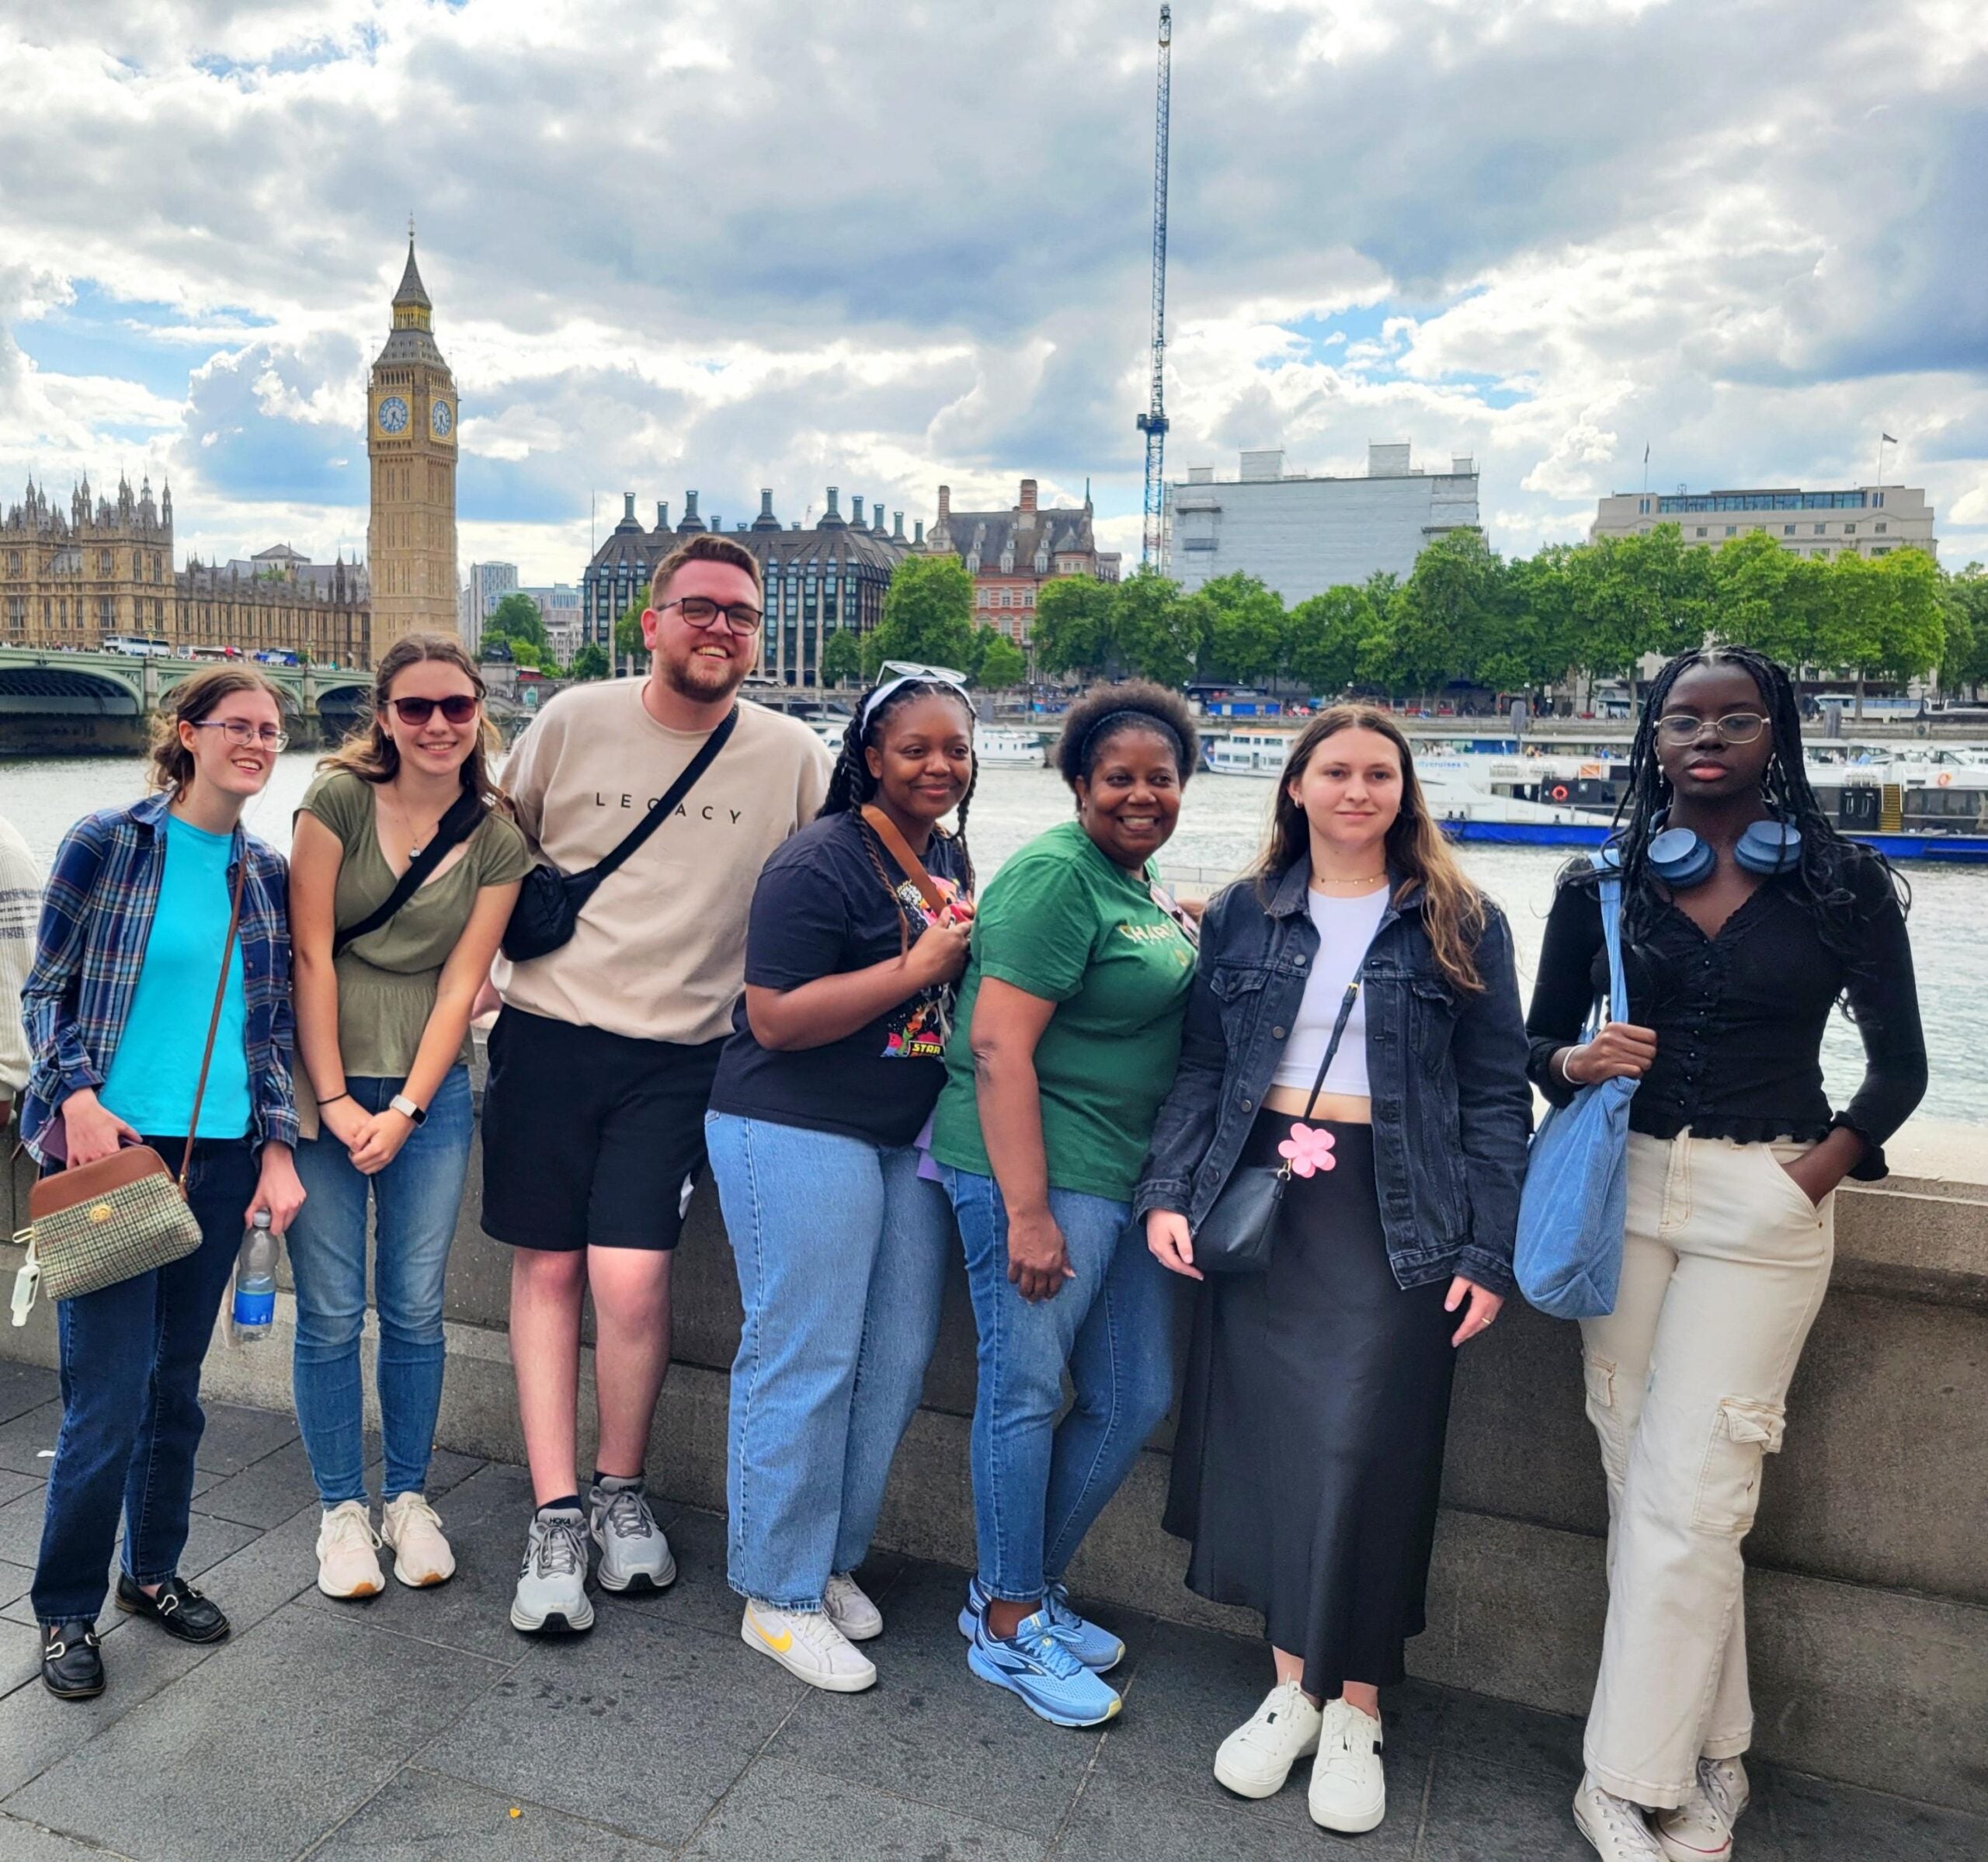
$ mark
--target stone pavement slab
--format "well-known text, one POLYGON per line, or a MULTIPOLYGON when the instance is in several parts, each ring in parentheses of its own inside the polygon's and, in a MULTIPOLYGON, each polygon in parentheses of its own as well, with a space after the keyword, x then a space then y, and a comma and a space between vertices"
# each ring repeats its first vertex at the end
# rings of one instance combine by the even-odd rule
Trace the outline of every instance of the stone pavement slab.
POLYGON ((311 1853, 311 1862, 658 1862, 672 1852, 603 1826, 563 1815, 533 1802, 485 1791, 413 1766, 398 1774, 381 1791, 311 1853))

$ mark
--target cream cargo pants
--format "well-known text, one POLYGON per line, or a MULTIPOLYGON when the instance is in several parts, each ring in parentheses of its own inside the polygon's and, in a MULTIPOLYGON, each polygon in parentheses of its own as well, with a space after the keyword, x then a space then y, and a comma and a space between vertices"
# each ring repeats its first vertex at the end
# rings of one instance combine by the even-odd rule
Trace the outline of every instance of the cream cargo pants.
POLYGON ((1625 1252, 1617 1307, 1608 1318, 1583 1322, 1587 1412, 1598 1433, 1610 1501, 1609 1601, 1601 1663, 1583 1746, 1588 1770, 1606 1790, 1654 1808, 1677 1805, 1691 1793, 1698 1756, 1732 1757, 1748 1749, 1753 1721, 1746 1664, 1741 1542, 1754 1520, 1764 1456, 1781 1448, 1788 1388, 1826 1287, 1833 1254, 1833 1197, 1816 1208, 1781 1165, 1807 1148, 1693 1138, 1687 1132, 1671 1141, 1630 1134, 1625 1252))

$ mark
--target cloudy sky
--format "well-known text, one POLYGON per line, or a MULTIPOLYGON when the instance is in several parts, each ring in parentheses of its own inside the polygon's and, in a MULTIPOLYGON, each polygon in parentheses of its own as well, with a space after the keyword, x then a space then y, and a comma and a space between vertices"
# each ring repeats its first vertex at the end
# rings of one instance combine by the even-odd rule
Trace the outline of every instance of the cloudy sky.
MULTIPOLYGON (((765 485, 784 519, 819 510, 825 485, 929 519, 940 481, 961 505, 1010 502, 1024 474, 1059 502, 1092 489, 1107 537, 1136 552, 1148 316, 1155 17, 1149 0, 902 0, 889 9, 754 0, 78 0, 0 11, 0 500, 37 479, 172 478, 182 552, 237 555, 281 540, 324 556, 364 544, 363 385, 416 216, 422 268, 462 398, 461 560, 513 559, 529 581, 578 579, 596 495, 603 533, 632 490, 645 516, 696 487, 707 516, 749 516, 765 485)), ((1930 488, 1948 565, 1988 554, 1988 9, 1965 0, 1176 0, 1170 297, 1170 475, 1281 443, 1290 470, 1358 471, 1369 440, 1410 440, 1423 462, 1475 455, 1492 542, 1513 555, 1583 533, 1599 493, 1653 488, 1867 484, 1887 431, 1886 479, 1930 488)))

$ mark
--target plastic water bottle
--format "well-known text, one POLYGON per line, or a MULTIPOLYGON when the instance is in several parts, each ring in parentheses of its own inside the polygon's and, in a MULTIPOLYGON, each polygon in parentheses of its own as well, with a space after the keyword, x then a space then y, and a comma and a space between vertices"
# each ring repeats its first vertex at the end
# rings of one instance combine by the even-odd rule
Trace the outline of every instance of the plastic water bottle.
POLYGON ((276 1297, 275 1280, 280 1244, 272 1229, 269 1212, 259 1209, 255 1213, 238 1256, 231 1317, 238 1343, 250 1343, 268 1337, 273 1325, 276 1297))

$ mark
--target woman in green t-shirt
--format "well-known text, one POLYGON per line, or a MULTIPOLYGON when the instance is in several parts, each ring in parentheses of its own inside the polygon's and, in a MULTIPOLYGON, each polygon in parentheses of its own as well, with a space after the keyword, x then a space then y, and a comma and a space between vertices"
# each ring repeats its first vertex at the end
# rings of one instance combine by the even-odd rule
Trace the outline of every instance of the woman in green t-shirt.
POLYGON ((384 1537, 401 1582, 425 1587, 452 1575, 455 1560, 423 1492, 443 1379, 443 1284, 473 1134, 468 1023, 532 856, 488 772, 496 735, 483 714, 481 672, 455 638, 424 634, 396 641, 377 669, 371 721, 323 766, 297 815, 290 882, 302 1138, 297 1165, 308 1192, 307 1213, 289 1231, 298 1309, 293 1378, 299 1423, 325 1514, 317 1544, 319 1589, 342 1599, 376 1594, 384 1582, 375 1549, 384 1537), (366 1305, 368 1200, 377 1214, 374 1280, 380 1332, 377 1377, 384 1452, 381 1535, 373 1531, 364 1485, 360 1339, 366 1305), (440 862, 391 916, 374 923, 402 875, 440 832, 454 839, 440 862))
POLYGON ((1124 1652, 1118 1637, 1072 1610, 1061 1580, 1072 1557, 1170 1404, 1172 1297, 1166 1278, 1130 1225, 1131 1199, 1157 1109, 1174 1076, 1195 953, 1192 922, 1158 886, 1152 859, 1172 834, 1198 747, 1192 715, 1177 694, 1139 683, 1097 689, 1068 711, 1056 759, 1076 799, 1076 818, 1038 837, 1007 862, 982 895, 931 1143, 959 1221, 978 1334, 979 1383, 971 1440, 978 1564, 960 1621, 972 1669, 1058 1725, 1094 1725, 1117 1714, 1120 1697, 1100 1677, 1124 1652), (1057 1423, 1066 1368, 1076 1390, 1069 1414, 1057 1423))

